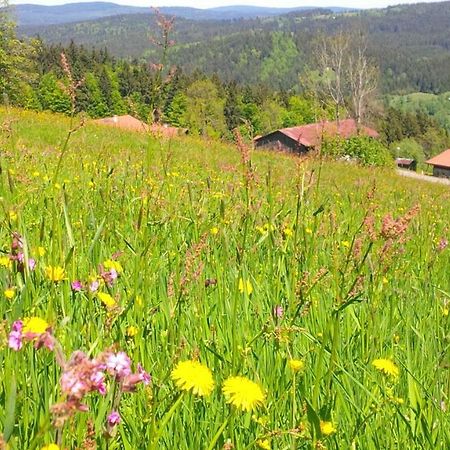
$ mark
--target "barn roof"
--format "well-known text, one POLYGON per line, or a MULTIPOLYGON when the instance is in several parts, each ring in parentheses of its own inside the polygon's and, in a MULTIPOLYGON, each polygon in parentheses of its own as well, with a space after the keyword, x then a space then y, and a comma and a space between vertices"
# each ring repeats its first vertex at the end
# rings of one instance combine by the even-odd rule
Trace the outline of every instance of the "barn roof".
POLYGON ((148 131, 148 125, 142 121, 139 120, 130 115, 124 115, 120 116, 116 116, 99 119, 92 121, 98 124, 111 126, 119 128, 124 129, 135 131, 148 131))
MULTIPOLYGON (((293 127, 280 129, 278 131, 306 147, 314 147, 321 143, 322 137, 330 137, 339 136, 343 138, 349 138, 358 134, 358 129, 355 120, 351 119, 345 119, 338 121, 328 121, 293 127)), ((374 130, 364 126, 360 126, 359 132, 364 135, 376 138, 380 135, 374 130)))
POLYGON ((99 119, 92 121, 95 123, 103 125, 112 126, 123 129, 144 132, 151 131, 152 133, 167 137, 173 137, 178 135, 187 133, 187 129, 183 129, 170 126, 166 124, 156 124, 149 125, 142 121, 137 119, 130 115, 124 115, 120 116, 116 116, 99 119))
POLYGON ((426 161, 426 163, 435 166, 450 168, 450 149, 446 150, 440 154, 426 161))

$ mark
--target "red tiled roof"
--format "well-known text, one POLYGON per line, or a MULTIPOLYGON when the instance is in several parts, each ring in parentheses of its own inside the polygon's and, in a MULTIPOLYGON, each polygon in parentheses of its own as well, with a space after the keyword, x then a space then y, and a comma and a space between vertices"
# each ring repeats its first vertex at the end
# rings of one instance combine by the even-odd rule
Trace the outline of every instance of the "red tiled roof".
POLYGON ((450 168, 450 149, 446 150, 440 154, 426 161, 426 163, 431 165, 443 167, 450 168))
POLYGON ((183 129, 166 125, 166 124, 156 124, 149 125, 129 115, 124 115, 122 116, 116 116, 94 120, 93 122, 98 124, 117 127, 118 128, 135 131, 145 132, 150 131, 153 133, 166 137, 172 137, 187 133, 187 129, 183 129))
MULTIPOLYGON (((321 137, 332 137, 338 135, 343 138, 349 138, 358 134, 358 131, 355 120, 351 119, 339 120, 339 127, 337 121, 330 122, 328 121, 293 127, 281 129, 279 131, 299 143, 307 147, 314 147, 321 143, 321 137)), ((376 131, 368 127, 360 126, 360 134, 376 138, 380 135, 376 131)))
POLYGON ((117 116, 99 119, 92 121, 98 124, 111 126, 119 128, 124 129, 135 131, 147 131, 149 126, 145 123, 129 115, 124 115, 122 116, 117 116))

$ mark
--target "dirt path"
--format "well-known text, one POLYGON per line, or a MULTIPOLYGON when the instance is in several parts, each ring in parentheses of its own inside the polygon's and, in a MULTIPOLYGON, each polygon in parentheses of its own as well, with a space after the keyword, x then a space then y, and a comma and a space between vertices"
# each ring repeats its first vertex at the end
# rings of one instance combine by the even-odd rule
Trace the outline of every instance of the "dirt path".
POLYGON ((419 174, 415 172, 407 170, 397 169, 397 173, 402 176, 419 180, 424 181, 435 183, 442 184, 450 186, 450 179, 448 178, 441 178, 425 175, 419 174))

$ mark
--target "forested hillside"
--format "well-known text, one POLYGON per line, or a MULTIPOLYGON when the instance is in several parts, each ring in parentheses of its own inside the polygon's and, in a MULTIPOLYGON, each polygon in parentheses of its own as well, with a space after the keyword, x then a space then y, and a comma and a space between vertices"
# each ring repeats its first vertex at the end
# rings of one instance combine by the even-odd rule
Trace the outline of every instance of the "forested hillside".
MULTIPOLYGON (((70 23, 82 21, 89 21, 111 16, 134 14, 151 14, 150 2, 146 7, 127 6, 106 2, 87 2, 85 3, 72 3, 50 6, 30 4, 22 4, 13 6, 9 9, 15 17, 19 26, 23 27, 70 23)), ((224 20, 247 19, 259 17, 268 17, 286 14, 292 11, 308 11, 316 8, 308 6, 285 8, 250 6, 228 6, 203 9, 188 7, 159 7, 161 13, 187 19, 198 20, 224 20)), ((333 12, 351 11, 355 9, 332 7, 333 12)))
MULTIPOLYGON (((376 59, 381 71, 381 90, 386 93, 404 93, 417 91, 437 93, 450 90, 450 1, 432 4, 422 4, 392 7, 386 9, 340 14, 327 10, 295 12, 278 17, 228 21, 195 21, 177 18, 173 36, 176 44, 171 50, 170 61, 187 72, 199 71, 209 74, 219 73, 224 81, 236 81, 242 83, 267 83, 278 89, 294 89, 298 87, 298 76, 303 74, 312 63, 313 57, 312 43, 319 33, 331 34, 341 29, 361 29, 368 35, 369 53, 376 59)), ((45 42, 68 44, 72 38, 77 43, 89 46, 107 47, 113 55, 130 58, 153 57, 153 49, 149 39, 155 27, 154 16, 141 14, 116 16, 93 21, 41 28, 23 27, 21 33, 31 36, 39 34, 45 42)))

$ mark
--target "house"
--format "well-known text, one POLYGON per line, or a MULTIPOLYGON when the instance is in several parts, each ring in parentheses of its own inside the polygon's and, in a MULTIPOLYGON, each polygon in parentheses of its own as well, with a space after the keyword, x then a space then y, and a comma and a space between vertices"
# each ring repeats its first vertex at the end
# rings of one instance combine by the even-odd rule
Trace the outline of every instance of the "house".
POLYGON ((380 135, 374 130, 364 126, 357 127, 355 120, 351 119, 345 119, 338 121, 328 121, 293 127, 280 129, 263 136, 258 137, 254 140, 256 148, 263 148, 280 150, 297 153, 304 153, 312 149, 319 148, 324 139, 339 136, 345 139, 360 135, 376 138, 380 135))
POLYGON ((146 132, 150 132, 155 135, 170 138, 184 134, 187 134, 188 130, 171 126, 166 124, 155 124, 150 125, 130 115, 124 115, 120 116, 115 116, 94 120, 93 123, 110 126, 133 131, 146 132))
POLYGON ((416 171, 417 167, 417 161, 413 159, 405 158, 397 158, 396 157, 395 162, 398 168, 403 169, 411 170, 412 171, 416 171))
POLYGON ((129 115, 124 115, 120 116, 114 115, 116 116, 94 120, 93 123, 109 126, 132 131, 138 131, 143 132, 148 131, 148 125, 144 122, 129 115))
POLYGON ((426 161, 426 163, 433 166, 433 176, 440 177, 446 177, 450 178, 450 148, 440 154, 426 161))

